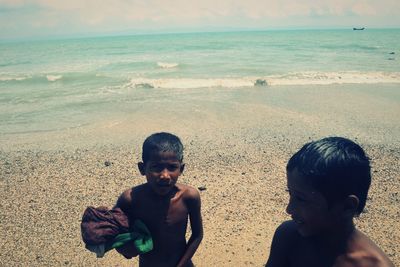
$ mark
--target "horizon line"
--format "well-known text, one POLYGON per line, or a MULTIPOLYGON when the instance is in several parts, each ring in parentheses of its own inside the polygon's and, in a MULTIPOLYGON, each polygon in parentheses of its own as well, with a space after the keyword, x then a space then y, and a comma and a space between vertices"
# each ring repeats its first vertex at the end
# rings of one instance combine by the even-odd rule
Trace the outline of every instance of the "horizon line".
MULTIPOLYGON (((359 27, 353 26, 351 27, 336 27, 314 28, 302 27, 294 28, 296 27, 288 28, 289 27, 263 29, 259 28, 236 28, 228 29, 230 28, 218 29, 220 28, 212 29, 191 29, 153 30, 131 30, 108 32, 93 32, 70 34, 64 35, 58 34, 42 36, 32 36, 1 38, 0 36, 0 43, 16 42, 21 41, 35 41, 58 40, 70 40, 77 39, 96 38, 119 37, 139 36, 158 35, 187 34, 193 34, 222 33, 257 32, 289 31, 316 31, 327 30, 325 31, 334 30, 349 30, 353 31, 353 28, 361 28, 359 27)), ((400 27, 367 27, 363 26, 362 28, 374 30, 389 30, 400 29, 400 27)))

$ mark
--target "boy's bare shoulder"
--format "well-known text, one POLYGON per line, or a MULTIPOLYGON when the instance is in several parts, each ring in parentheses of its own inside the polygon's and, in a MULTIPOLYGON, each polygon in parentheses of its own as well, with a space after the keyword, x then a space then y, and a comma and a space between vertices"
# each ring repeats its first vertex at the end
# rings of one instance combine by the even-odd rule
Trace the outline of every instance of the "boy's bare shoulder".
POLYGON ((195 188, 189 185, 181 184, 180 183, 176 184, 177 187, 182 194, 182 196, 186 199, 200 199, 200 195, 199 191, 195 188))
POLYGON ((121 208, 123 210, 129 210, 129 209, 132 205, 133 195, 137 195, 138 193, 144 189, 144 184, 138 186, 130 188, 124 191, 118 198, 116 206, 121 208))
POLYGON ((177 196, 177 197, 182 199, 182 200, 191 212, 192 211, 199 211, 201 206, 200 194, 198 190, 191 186, 183 184, 176 184, 176 188, 177 187, 179 191, 178 195, 181 197, 177 196))
POLYGON ((280 266, 278 267, 287 266, 291 266, 290 263, 293 257, 293 251, 298 247, 301 240, 300 236, 297 230, 295 223, 292 221, 286 221, 279 225, 274 234, 271 246, 270 254, 267 262, 266 267, 273 267, 280 266))
POLYGON ((372 241, 369 237, 357 230, 354 235, 354 236, 350 241, 348 246, 350 250, 346 254, 339 258, 335 267, 356 267, 360 266, 389 267, 394 267, 394 265, 381 249, 372 241))

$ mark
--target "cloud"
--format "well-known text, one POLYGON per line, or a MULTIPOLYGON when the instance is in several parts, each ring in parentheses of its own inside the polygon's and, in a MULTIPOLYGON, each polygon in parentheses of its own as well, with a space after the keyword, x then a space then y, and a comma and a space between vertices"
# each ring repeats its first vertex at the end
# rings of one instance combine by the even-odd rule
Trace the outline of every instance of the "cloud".
POLYGON ((18 30, 22 33, 29 30, 34 31, 47 30, 74 32, 108 31, 130 29, 154 29, 206 27, 214 26, 219 27, 281 27, 297 25, 310 27, 324 25, 336 26, 347 22, 352 23, 355 16, 365 21, 369 18, 380 26, 400 26, 400 0, 319 0, 280 0, 245 0, 167 0, 100 0, 0 0, 0 36, 18 30))
POLYGON ((303 16, 314 12, 320 15, 330 15, 341 16, 351 11, 358 15, 370 15, 379 14, 384 15, 396 13, 400 14, 400 1, 394 0, 384 0, 380 1, 372 0, 322 0, 318 1, 312 0, 300 0, 296 1, 288 0, 275 1, 261 0, 222 0, 218 1, 212 0, 171 0, 167 1, 163 0, 104 0, 104 1, 92 0, 0 0, 0 6, 19 7, 33 5, 40 7, 45 10, 56 12, 70 12, 83 18, 88 18, 88 21, 92 21, 94 17, 98 21, 105 21, 110 16, 117 16, 124 19, 133 20, 153 19, 158 20, 201 18, 234 16, 240 14, 246 17, 253 18, 303 16))

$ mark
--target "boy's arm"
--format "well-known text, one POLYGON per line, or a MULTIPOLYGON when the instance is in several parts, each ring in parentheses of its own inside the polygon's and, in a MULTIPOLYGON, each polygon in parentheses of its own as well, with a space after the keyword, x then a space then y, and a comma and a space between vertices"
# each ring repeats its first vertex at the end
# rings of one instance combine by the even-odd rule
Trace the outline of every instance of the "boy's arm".
POLYGON ((294 240, 293 235, 295 230, 296 232, 295 226, 292 221, 288 221, 283 223, 276 229, 272 242, 269 257, 265 267, 281 267, 290 266, 291 248, 294 244, 294 240))
POLYGON ((118 199, 116 205, 115 204, 114 208, 119 208, 126 214, 128 214, 131 206, 132 204, 132 198, 131 193, 132 195, 132 189, 128 189, 122 193, 118 199))
POLYGON ((201 242, 203 237, 203 229, 201 213, 201 205, 200 194, 196 189, 190 188, 188 194, 189 194, 186 202, 188 209, 192 234, 187 244, 185 252, 176 267, 182 267, 187 265, 187 264, 193 256, 201 242))
MULTIPOLYGON (((114 208, 118 207, 119 208, 126 214, 128 214, 132 204, 132 198, 131 193, 132 195, 132 189, 128 189, 122 193, 118 199, 116 204, 114 208)), ((130 259, 138 255, 138 251, 134 247, 132 240, 121 247, 117 248, 116 249, 117 252, 122 255, 127 259, 130 259)))

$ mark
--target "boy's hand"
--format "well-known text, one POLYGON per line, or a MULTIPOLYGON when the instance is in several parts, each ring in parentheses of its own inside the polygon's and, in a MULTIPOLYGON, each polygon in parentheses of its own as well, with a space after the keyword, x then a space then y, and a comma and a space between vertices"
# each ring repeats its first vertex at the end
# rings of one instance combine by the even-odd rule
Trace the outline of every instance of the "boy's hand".
POLYGON ((126 259, 130 259, 137 256, 139 254, 133 243, 133 241, 131 241, 118 248, 116 248, 117 252, 124 256, 126 259))

